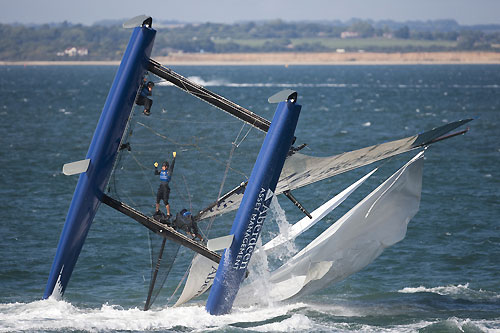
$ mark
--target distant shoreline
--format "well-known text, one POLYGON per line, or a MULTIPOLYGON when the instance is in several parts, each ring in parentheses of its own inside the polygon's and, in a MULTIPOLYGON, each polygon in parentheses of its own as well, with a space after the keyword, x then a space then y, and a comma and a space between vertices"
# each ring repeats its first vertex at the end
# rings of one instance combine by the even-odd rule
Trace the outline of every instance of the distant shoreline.
MULTIPOLYGON (((333 52, 317 53, 279 53, 274 53, 184 53, 174 54, 164 57, 156 57, 155 60, 167 66, 176 65, 281 65, 395 65, 436 64, 500 64, 500 53, 494 52, 421 52, 399 53, 375 53, 371 52, 357 53, 337 53, 333 52)), ((118 66, 120 61, 0 61, 0 65, 7 66, 11 65, 30 66, 46 66, 55 65, 59 66, 88 65, 99 65, 118 66)))

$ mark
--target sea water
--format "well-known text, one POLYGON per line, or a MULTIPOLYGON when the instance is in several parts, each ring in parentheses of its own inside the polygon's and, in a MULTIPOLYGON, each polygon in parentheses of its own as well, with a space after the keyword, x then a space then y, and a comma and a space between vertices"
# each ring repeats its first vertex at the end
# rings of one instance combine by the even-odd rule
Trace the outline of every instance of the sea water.
MULTIPOLYGON (((405 240, 388 249, 368 267, 339 283, 305 297, 280 303, 261 302, 249 307, 236 307, 231 314, 217 317, 208 315, 204 309, 205 296, 182 307, 172 308, 169 299, 177 284, 168 284, 150 311, 142 311, 148 288, 151 266, 147 230, 103 205, 99 209, 63 299, 41 300, 77 178, 65 176, 61 172, 63 163, 84 159, 117 67, 111 66, 0 66, 0 320, 0 331, 216 331, 235 332, 316 331, 455 332, 500 331, 500 129, 500 65, 347 66, 177 66, 174 70, 268 119, 272 118, 275 106, 267 103, 268 97, 285 88, 297 90, 302 110, 296 133, 296 145, 307 143, 304 154, 326 156, 406 137, 459 119, 474 118, 467 134, 432 145, 426 153, 420 210, 410 223, 405 240)), ((148 167, 152 162, 146 152, 150 144, 167 145, 160 158, 178 148, 176 173, 180 190, 172 189, 172 210, 179 211, 175 199, 185 196, 194 210, 215 200, 224 173, 214 173, 210 163, 217 158, 224 171, 230 150, 211 151, 224 141, 230 145, 236 134, 228 128, 237 121, 156 78, 152 114, 148 118, 137 112, 136 134, 162 119, 167 119, 164 133, 177 131, 194 142, 205 142, 204 158, 187 160, 188 150, 157 135, 132 149, 137 164, 148 167)), ((413 156, 406 154, 386 162, 361 192, 356 194, 295 242, 294 247, 301 248, 329 226, 372 189, 413 156)), ((370 170, 365 168, 295 191, 294 195, 310 212, 370 170)), ((241 143, 246 152, 233 157, 232 166, 242 172, 228 176, 223 189, 235 187, 250 171, 263 137, 253 132, 241 143)), ((128 192, 147 192, 151 202, 146 210, 153 207, 157 179, 152 175, 145 181, 141 175, 120 180, 128 192)), ((301 219, 304 215, 284 198, 277 197, 290 225, 301 219)), ((180 281, 191 258, 189 251, 180 251, 181 269, 173 269, 169 279, 180 281)), ((225 219, 216 226, 222 235, 230 229, 231 219, 225 219)), ((273 258, 266 258, 255 267, 273 269, 273 258)), ((280 229, 270 227, 262 236, 268 239, 280 229)), ((276 223, 271 216, 265 224, 276 223)))

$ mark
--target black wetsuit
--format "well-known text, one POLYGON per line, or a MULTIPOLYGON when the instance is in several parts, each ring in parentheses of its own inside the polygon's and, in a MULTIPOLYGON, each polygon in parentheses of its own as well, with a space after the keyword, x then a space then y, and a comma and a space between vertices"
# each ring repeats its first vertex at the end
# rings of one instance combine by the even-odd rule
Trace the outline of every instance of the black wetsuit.
POLYGON ((138 97, 137 95, 136 104, 139 105, 143 105, 146 113, 149 113, 153 102, 148 96, 152 96, 152 92, 148 90, 148 84, 146 84, 142 86, 141 92, 138 97))
POLYGON ((194 220, 192 214, 188 213, 186 209, 184 209, 177 213, 174 223, 175 228, 183 230, 188 233, 193 234, 201 240, 203 239, 199 232, 199 230, 197 224, 194 220))

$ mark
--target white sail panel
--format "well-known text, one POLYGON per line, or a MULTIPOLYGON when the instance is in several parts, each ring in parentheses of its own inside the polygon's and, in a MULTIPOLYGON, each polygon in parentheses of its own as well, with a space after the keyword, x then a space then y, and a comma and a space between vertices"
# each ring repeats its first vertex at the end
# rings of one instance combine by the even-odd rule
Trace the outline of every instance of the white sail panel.
POLYGON ((182 293, 174 306, 175 307, 183 304, 207 291, 212 285, 219 264, 197 253, 192 262, 188 277, 182 293))
POLYGON ((269 251, 278 246, 288 241, 292 240, 309 229, 342 203, 346 199, 378 169, 374 169, 366 175, 354 183, 311 213, 312 219, 306 216, 290 228, 287 234, 280 234, 265 244, 262 248, 265 251, 269 251))
MULTIPOLYGON (((418 211, 421 193, 423 162, 423 152, 421 152, 382 184, 285 264, 272 273, 270 280, 272 284, 271 297, 273 301, 283 300, 299 294, 308 293, 320 289, 329 284, 340 281, 365 267, 380 255, 385 248, 402 240, 405 236, 408 222, 418 211)), ((240 290, 240 295, 245 295, 247 299, 251 299, 253 287, 251 283, 240 290)))

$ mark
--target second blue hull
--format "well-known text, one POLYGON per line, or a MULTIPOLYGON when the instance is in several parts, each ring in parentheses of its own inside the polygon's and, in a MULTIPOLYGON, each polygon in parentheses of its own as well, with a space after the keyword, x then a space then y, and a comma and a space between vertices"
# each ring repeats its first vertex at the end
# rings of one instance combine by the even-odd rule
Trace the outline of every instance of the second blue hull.
POLYGON ((259 236, 287 155, 290 149, 301 108, 301 106, 290 102, 281 102, 278 106, 270 127, 262 146, 248 182, 244 195, 231 229, 234 239, 231 246, 225 250, 218 268, 206 305, 206 310, 212 315, 222 315, 230 312, 241 283, 244 278, 251 257, 259 236))

